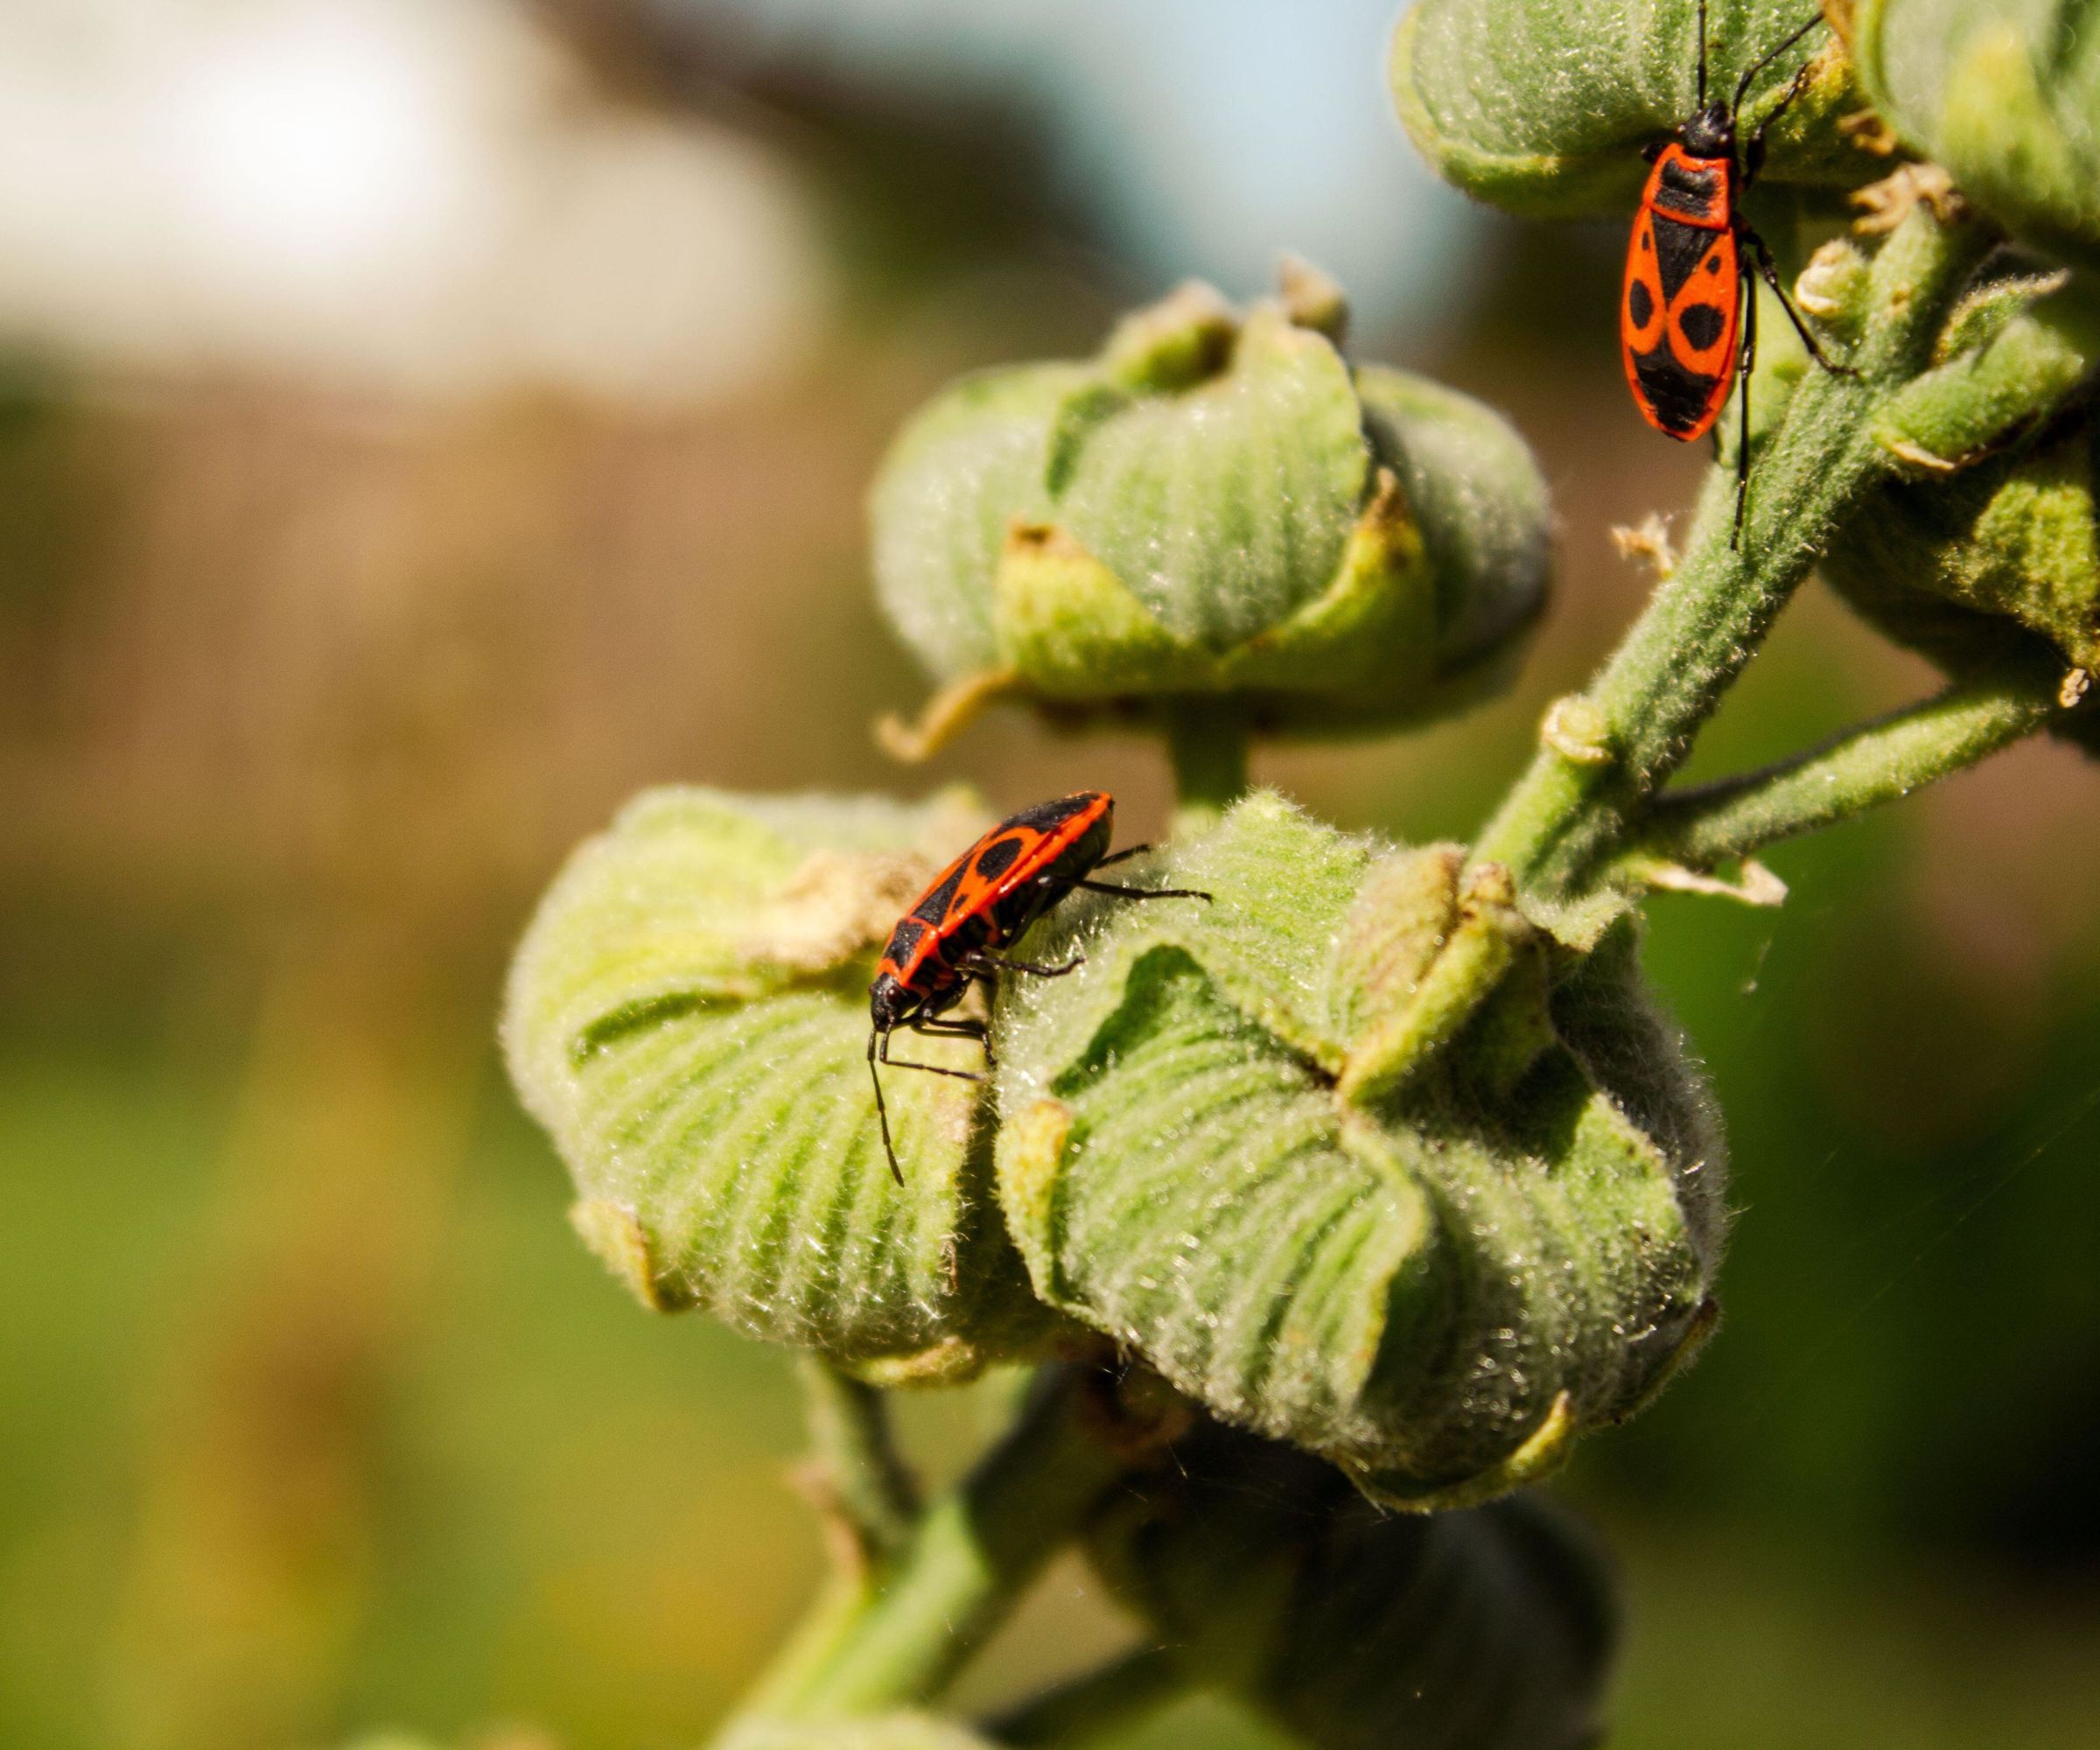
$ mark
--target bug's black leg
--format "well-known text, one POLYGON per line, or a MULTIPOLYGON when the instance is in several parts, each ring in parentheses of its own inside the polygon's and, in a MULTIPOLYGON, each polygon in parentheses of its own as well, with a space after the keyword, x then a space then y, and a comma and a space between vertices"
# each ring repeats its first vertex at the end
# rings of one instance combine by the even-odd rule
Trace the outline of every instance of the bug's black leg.
POLYGON ((1731 542, 1731 550, 1738 550, 1746 512, 1749 466, 1750 397, 1757 342, 1757 298, 1754 282, 1743 276, 1741 284, 1743 341, 1739 350, 1739 437, 1736 501, 1731 542))
POLYGON ((1748 248, 1766 284, 1772 289, 1814 361, 1826 371, 1835 374, 1856 377, 1858 374, 1855 368, 1830 361, 1806 325, 1781 282, 1770 250, 1760 234, 1740 220, 1736 227, 1740 243, 1748 248))
POLYGON ((1094 866, 1097 869, 1108 867, 1150 851, 1152 848, 1149 843, 1143 843, 1124 849, 1102 858, 1094 866))
MULTIPOLYGON (((896 1059, 890 1056, 892 1032, 886 1028, 870 1032, 867 1057, 885 1150, 893 1178, 900 1186, 904 1182, 893 1145, 878 1065, 907 1068, 983 1084, 988 1079, 982 1074, 896 1059)), ((992 1061, 986 1025, 981 1021, 914 1018, 901 1024, 915 1032, 929 1035, 974 1038, 985 1046, 987 1062, 992 1061)))
MULTIPOLYGON (((908 1068, 978 1083, 987 1080, 984 1074, 894 1059, 889 1054, 890 1034, 881 1034, 882 1047, 878 1056, 879 1062, 886 1066, 908 1068)), ((914 1027, 914 1031, 926 1031, 922 1028, 914 1027)))
POLYGON ((1766 131, 1799 96, 1805 87, 1814 63, 1812 58, 1803 63, 1777 103, 1760 121, 1745 142, 1745 158, 1740 188, 1747 188, 1760 172, 1764 161, 1766 131))
MULTIPOLYGON (((1759 73, 1797 43, 1819 24, 1825 22, 1819 8, 1811 13, 1808 19, 1788 36, 1773 47, 1745 70, 1739 81, 1729 106, 1729 114, 1732 121, 1739 118, 1741 107, 1750 86, 1759 73)), ((1781 107, 1792 101, 1790 97, 1782 101, 1781 107)), ((1796 75, 1797 84, 1803 75, 1796 75)))
MULTIPOLYGON (((871 1032, 867 1055, 872 1081, 873 1084, 880 1132, 889 1166, 895 1182, 901 1187, 904 1182, 894 1149, 886 1115, 886 1105, 877 1065, 878 1032, 871 1032)), ((882 1033, 881 1037, 886 1048, 887 1033, 882 1033)))
MULTIPOLYGON (((996 1067, 996 1059, 990 1044, 988 1023, 983 1020, 926 1018, 909 1021, 904 1024, 911 1030, 930 1037, 948 1037, 970 1039, 983 1046, 987 1068, 996 1067)), ((961 1072, 948 1071, 942 1073, 964 1074, 961 1072)), ((929 1068, 933 1066, 915 1066, 929 1068)))
POLYGON ((1165 898, 1191 898, 1210 902, 1213 896, 1207 892, 1169 888, 1145 889, 1127 887, 1082 878, 1072 885, 1087 891, 1135 900, 1147 900, 1165 898))
POLYGON ((911 1031, 930 1036, 962 1037, 983 1040, 987 1037, 987 1025, 983 1021, 965 1018, 951 1019, 929 1018, 907 1021, 902 1024, 911 1031))
POLYGON ((1076 955, 1065 963, 1056 966, 1046 966, 1009 958, 984 950, 978 950, 970 957, 973 964, 1001 970, 1018 972, 1043 977, 1055 977, 1068 975, 1085 963, 1085 956, 1076 955))

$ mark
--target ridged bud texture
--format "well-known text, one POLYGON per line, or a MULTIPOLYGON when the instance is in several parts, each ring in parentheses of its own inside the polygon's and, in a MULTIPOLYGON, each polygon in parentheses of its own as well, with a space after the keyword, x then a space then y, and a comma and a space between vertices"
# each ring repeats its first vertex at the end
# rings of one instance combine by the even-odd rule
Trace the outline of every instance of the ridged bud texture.
MULTIPOLYGON (((925 882, 984 822, 974 805, 952 795, 915 808, 872 800, 747 798, 695 788, 645 793, 602 836, 580 848, 543 901, 514 962, 503 1028, 509 1064, 524 1103, 553 1136, 578 1189, 575 1223, 586 1242, 653 1307, 703 1306, 749 1333, 906 1376, 960 1371, 1023 1339, 1035 1306, 990 1201, 973 1087, 949 1078, 895 1071, 886 1082, 906 1183, 894 1184, 879 1139, 865 1061, 869 1021, 865 990, 880 942, 925 882)), ((928 1061, 971 1067, 964 1045, 914 1040, 928 1061)))
POLYGON ((1256 727, 1390 724, 1446 710, 1505 678, 1519 634, 1538 613, 1546 584, 1548 508, 1536 466, 1508 424, 1471 400, 1395 370, 1351 367, 1338 349, 1339 293, 1300 269, 1289 299, 1240 315, 1199 286, 1125 320, 1094 362, 998 370, 955 385, 906 427, 886 464, 872 498, 876 578, 885 612, 944 687, 997 676, 1003 689, 1062 710, 1237 699, 1256 727))
MULTIPOLYGON (((1698 107, 1698 19, 1695 0, 1628 6, 1620 0, 1418 0, 1397 26, 1389 70, 1396 108, 1416 144, 1441 176, 1468 193, 1517 214, 1536 216, 1628 215, 1647 172, 1640 148, 1670 136, 1698 107)), ((1813 66, 1800 95, 1768 132, 1763 182, 1844 186, 1869 182, 1885 168, 1841 139, 1835 121, 1858 104, 1846 57, 1827 32, 1818 31, 1754 80, 1742 111, 1747 126, 1772 104, 1805 60, 1813 66)), ((1798 0, 1710 0, 1707 22, 1711 94, 1727 96, 1743 71, 1798 29, 1807 13, 1798 0)))
POLYGON ((1455 847, 1393 850, 1318 826, 1273 796, 1241 803, 1215 832, 1176 849, 1160 878, 1214 894, 1209 907, 1182 901, 1091 910, 1074 901, 1038 928, 1032 955, 1087 954, 1077 974, 1013 990, 1001 1004, 999 1194, 1041 1298, 1130 1345, 1222 1418, 1327 1455, 1382 1498, 1419 1505, 1450 1503, 1508 1488, 1560 1457, 1579 1429, 1630 1410, 1697 1332, 1718 1246, 1723 1163, 1704 1099, 1670 1032, 1641 996, 1623 928, 1587 960, 1571 963, 1528 928, 1490 872, 1463 875, 1455 847))

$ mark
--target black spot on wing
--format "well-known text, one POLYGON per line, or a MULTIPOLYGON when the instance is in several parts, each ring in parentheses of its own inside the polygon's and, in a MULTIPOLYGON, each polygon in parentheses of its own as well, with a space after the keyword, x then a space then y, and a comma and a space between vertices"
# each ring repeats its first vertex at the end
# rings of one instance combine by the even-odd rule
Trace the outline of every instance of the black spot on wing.
POLYGON ((1726 318, 1722 311, 1712 304, 1698 303, 1685 306, 1678 318, 1686 338, 1696 350, 1704 352, 1719 340, 1726 325, 1726 318))
POLYGON ((1021 852, 1025 841, 1018 836, 1005 836, 997 839, 979 852, 975 860, 976 872, 986 880, 995 879, 1011 868, 1021 852))
POLYGON ((1099 800, 1097 793, 1079 793, 1038 804, 1012 815, 1001 823, 1000 830, 1018 828, 1046 831, 1090 808, 1099 800))
POLYGON ((913 909, 909 915, 937 927, 947 914, 969 867, 967 861, 956 864, 913 909))
POLYGON ((1717 378, 1689 371, 1670 354, 1667 339, 1652 352, 1634 354, 1635 375, 1661 427, 1672 436, 1687 436, 1698 427, 1704 415, 1717 378))
POLYGON ((1665 302, 1671 301, 1698 267, 1704 252, 1712 246, 1714 234, 1711 231, 1656 215, 1652 225, 1656 242, 1658 271, 1665 302))
POLYGON ((1635 329, 1645 327, 1654 312, 1654 300, 1645 283, 1635 279, 1628 289, 1628 314, 1635 329))

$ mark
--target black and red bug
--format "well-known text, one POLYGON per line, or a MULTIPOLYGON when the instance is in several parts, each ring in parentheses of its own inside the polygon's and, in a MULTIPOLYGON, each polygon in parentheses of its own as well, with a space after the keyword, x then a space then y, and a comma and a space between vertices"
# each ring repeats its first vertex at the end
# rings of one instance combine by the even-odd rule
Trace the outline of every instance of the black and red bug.
POLYGON ((1652 165, 1632 228, 1621 294, 1620 327, 1623 368, 1639 411, 1654 428, 1681 441, 1693 441, 1712 430, 1727 399, 1732 378, 1740 378, 1734 542, 1740 536, 1747 487, 1749 381, 1756 350, 1756 299, 1746 257, 1774 292, 1816 363, 1833 372, 1852 373, 1827 360, 1781 284, 1769 248, 1743 217, 1739 202, 1762 167, 1766 130, 1801 94, 1814 62, 1806 60, 1778 100, 1737 148, 1741 105, 1755 76, 1824 21, 1819 11, 1741 74, 1731 102, 1708 99, 1705 0, 1699 0, 1698 108, 1677 128, 1675 139, 1648 148, 1652 165))
POLYGON ((1001 971, 1054 977, 1076 970, 1081 958, 1052 967, 1016 961, 1001 953, 1047 910, 1076 889, 1132 900, 1211 897, 1196 890, 1126 887, 1090 878, 1096 872, 1144 851, 1144 844, 1108 855, 1113 828, 1113 798, 1104 792, 1082 791, 1021 810, 986 832, 940 875, 894 927, 869 990, 872 1023, 868 1055, 882 1136, 892 1173, 903 1182, 887 1121, 878 1065, 912 1068, 970 1081, 984 1080, 978 1073, 892 1059, 891 1037, 900 1028, 928 1036, 974 1038, 990 1049, 986 1022, 948 1016, 973 984, 993 984, 1001 971))

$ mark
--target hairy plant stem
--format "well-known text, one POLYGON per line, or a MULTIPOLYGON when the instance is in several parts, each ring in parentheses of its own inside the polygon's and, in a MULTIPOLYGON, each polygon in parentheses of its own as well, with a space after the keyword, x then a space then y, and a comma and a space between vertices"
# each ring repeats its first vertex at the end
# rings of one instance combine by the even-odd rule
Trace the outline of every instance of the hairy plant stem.
POLYGON ((1651 809, 1643 830, 1608 870, 1637 875, 1641 864, 1653 861, 1702 871, 1745 857, 1768 844, 1852 818, 1968 767, 2043 727, 2060 709, 2061 663, 2028 660, 1949 688, 1931 699, 1846 733, 1809 752, 1763 770, 1664 796, 1651 809))
POLYGON ((1125 1461, 1101 1438, 1086 1369, 1057 1363, 1045 1368, 1020 1416, 960 1484, 925 1508, 893 1554, 839 1578, 748 1700, 745 1715, 780 1717, 841 1716, 924 1703, 935 1697, 1012 1609, 1020 1592, 1122 1471, 1125 1461))
POLYGON ((1710 470, 1684 557, 1580 699, 1600 758, 1583 760, 1546 744, 1475 844, 1475 860, 1507 864, 1524 892, 1547 908, 1578 895, 1643 819, 1650 799, 1688 754, 1697 732, 1750 660, 1836 528, 1890 464, 1870 430, 1873 415, 1889 396, 1928 366, 1943 317, 1990 239, 1979 224, 1942 222, 1921 202, 1889 237, 1872 262, 1864 329, 1848 360, 1856 376, 1810 369, 1794 391, 1781 424, 1756 451, 1740 542, 1730 544, 1735 499, 1732 469, 1710 470))
POLYGON ((1245 794, 1249 782, 1250 736, 1242 715, 1228 704, 1214 706, 1189 703, 1174 707, 1167 720, 1166 735, 1178 797, 1172 828, 1177 836, 1186 836, 1215 824, 1231 803, 1245 794))
POLYGON ((1165 1648, 1144 1646, 1043 1692, 984 1722, 982 1729, 999 1743, 1020 1750, 1074 1750, 1122 1731, 1186 1691, 1187 1679, 1165 1648))
POLYGON ((893 1558, 907 1542, 920 1510, 916 1485, 893 1443, 884 1393, 815 1354, 796 1357, 812 1450, 808 1471, 813 1490, 853 1541, 860 1561, 869 1564, 893 1558))
MULTIPOLYGON (((1073 1537, 1102 1496, 1136 1460, 1104 1421, 1103 1374, 1074 1362, 1041 1368, 1016 1418, 959 1484, 924 1507, 892 1441, 882 1393, 810 1355, 800 1362, 812 1446, 810 1470, 822 1504, 845 1532, 846 1559, 722 1735, 750 1718, 841 1717, 932 1701, 1010 1613, 1045 1562, 1073 1537)), ((1230 710, 1189 704, 1170 718, 1166 733, 1177 787, 1176 833, 1212 825, 1247 788, 1249 736, 1242 719, 1230 710)), ((1134 1656, 1047 1692, 1012 1716, 1014 1732, 1100 1731, 1160 1701, 1176 1685, 1165 1662, 1134 1656)))

